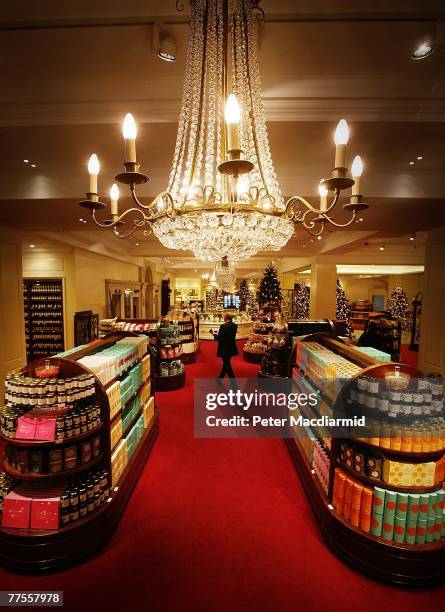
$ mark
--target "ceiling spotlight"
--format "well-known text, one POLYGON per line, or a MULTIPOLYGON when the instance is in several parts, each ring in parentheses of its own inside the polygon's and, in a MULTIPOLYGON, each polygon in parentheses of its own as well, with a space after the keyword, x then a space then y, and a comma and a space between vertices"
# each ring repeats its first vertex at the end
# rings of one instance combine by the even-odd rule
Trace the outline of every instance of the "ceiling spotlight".
POLYGON ((359 218, 358 220, 359 222, 363 222, 363 218, 359 218))
POLYGON ((317 235, 317 240, 321 240, 322 238, 322 237, 320 234, 318 237, 317 235))
POLYGON ((417 160, 419 161, 423 159, 423 156, 417 156, 417 160))
POLYGON ((139 243, 135 243, 135 246, 139 246, 139 243))
POLYGON ((160 45, 158 51, 158 57, 163 60, 169 62, 174 62, 176 59, 176 45, 175 41, 166 38, 160 41, 160 45))
POLYGON ((385 246, 383 245, 382 244, 379 248, 380 251, 384 251, 385 250, 385 246))
POLYGON ((411 55, 411 59, 416 60, 424 59, 433 53, 435 49, 432 43, 427 42, 423 42, 416 47, 413 51, 411 55))
POLYGON ((28 165, 29 161, 28 159, 24 159, 23 161, 26 165, 27 163, 28 165))
POLYGON ((35 248, 35 245, 34 244, 30 244, 29 247, 31 248, 35 248))
POLYGON ((36 168, 36 164, 31 164, 32 169, 33 168, 36 168))
POLYGON ((410 160, 409 165, 413 166, 415 163, 415 161, 411 161, 410 160))
POLYGON ((431 32, 413 51, 411 55, 411 60, 420 60, 430 56, 433 52, 441 50, 444 45, 445 39, 445 24, 443 20, 440 19, 436 21, 434 34, 431 32))
POLYGON ((415 239, 415 234, 411 234, 409 238, 410 241, 414 241, 415 239))
POLYGON ((160 24, 154 24, 153 29, 153 46, 156 53, 159 58, 167 62, 174 62, 176 59, 176 42, 172 39, 162 35, 160 32, 160 24))

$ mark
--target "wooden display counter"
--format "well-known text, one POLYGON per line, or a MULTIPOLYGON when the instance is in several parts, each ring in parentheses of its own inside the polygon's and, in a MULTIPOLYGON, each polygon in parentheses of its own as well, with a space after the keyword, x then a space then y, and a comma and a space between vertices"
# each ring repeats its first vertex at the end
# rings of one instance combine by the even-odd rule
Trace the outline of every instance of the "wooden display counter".
POLYGON ((412 383, 407 389, 415 388, 419 380, 426 384, 421 372, 409 366, 379 361, 325 333, 308 335, 295 346, 291 358, 294 364, 292 376, 296 391, 308 393, 311 389, 322 395, 317 407, 300 409, 303 418, 319 420, 321 415, 332 414, 351 416, 365 416, 366 424, 379 423, 379 435, 374 432, 372 437, 334 437, 327 427, 310 424, 310 434, 295 433, 292 428, 286 444, 326 543, 345 562, 367 574, 389 583, 411 587, 425 587, 445 580, 445 547, 443 503, 443 479, 437 471, 445 453, 443 445, 427 452, 396 449, 389 447, 390 438, 382 438, 390 422, 397 432, 402 426, 404 431, 416 432, 421 418, 421 428, 434 428, 436 417, 427 410, 421 417, 399 415, 395 417, 383 416, 380 408, 380 421, 376 421, 376 411, 354 399, 355 390, 369 380, 379 387, 372 392, 381 397, 391 386, 391 379, 399 375, 412 383), (397 480, 393 482, 385 468, 401 459, 402 465, 411 464, 416 465, 437 460, 434 484, 423 482, 421 487, 414 484, 417 480, 401 483, 397 480), (332 396, 319 367, 333 368, 330 363, 339 363, 338 357, 344 358, 356 372, 332 396), (348 510, 352 491, 357 504, 355 515, 348 510), (326 352, 324 361, 316 354, 321 349, 334 354, 331 362, 326 352), (418 517, 424 505, 427 519, 418 517), (365 491, 368 504, 361 506, 361 493, 365 499, 365 491), (367 469, 377 462, 380 466, 376 471, 367 469), (374 464, 368 463, 370 457, 374 464))
MULTIPOLYGON (((81 474, 87 474, 93 465, 108 472, 109 491, 96 509, 63 525, 59 514, 59 529, 0 527, 0 563, 11 570, 27 573, 38 573, 63 569, 90 557, 106 543, 116 529, 138 479, 157 437, 159 429, 159 414, 155 406, 151 417, 142 423, 141 433, 135 441, 132 432, 136 422, 144 419, 145 410, 150 402, 154 405, 154 384, 149 392, 147 403, 141 404, 136 413, 121 431, 121 436, 117 441, 126 446, 128 453, 119 475, 113 471, 112 454, 114 454, 111 436, 111 428, 127 405, 135 399, 136 392, 128 397, 118 412, 111 413, 112 401, 109 390, 149 357, 146 352, 113 379, 104 384, 94 375, 95 394, 94 403, 100 407, 100 426, 74 437, 66 437, 51 441, 25 440, 2 436, 2 441, 7 453, 10 448, 42 450, 48 453, 62 450, 96 435, 100 436, 100 454, 87 464, 80 461, 75 468, 65 472, 18 473, 5 462, 3 470, 21 482, 42 481, 49 486, 65 489, 81 474), (131 450, 125 445, 131 436, 131 450)), ((92 375, 92 371, 77 361, 84 357, 91 356, 112 345, 122 338, 136 335, 131 333, 117 332, 104 339, 96 341, 62 356, 31 362, 21 372, 26 376, 36 378, 36 368, 48 363, 59 368, 59 377, 66 380, 86 374, 92 375)), ((148 377, 144 379, 139 389, 154 379, 154 360, 150 354, 148 377)))

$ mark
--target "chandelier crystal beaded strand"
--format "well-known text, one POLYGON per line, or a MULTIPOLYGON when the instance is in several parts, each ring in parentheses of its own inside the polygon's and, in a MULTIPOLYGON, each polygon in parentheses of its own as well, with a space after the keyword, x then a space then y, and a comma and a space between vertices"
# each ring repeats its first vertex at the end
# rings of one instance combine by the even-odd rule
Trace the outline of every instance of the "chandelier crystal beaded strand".
POLYGON ((126 156, 125 171, 116 176, 116 181, 127 185, 136 206, 118 214, 118 190, 114 184, 111 196, 111 218, 101 222, 96 217, 96 212, 107 207, 99 199, 97 184, 99 165, 96 155, 90 165, 90 189, 81 205, 89 209, 94 222, 101 227, 111 228, 117 237, 126 238, 139 229, 144 229, 146 235, 153 232, 162 244, 169 249, 191 251, 198 259, 219 262, 224 258, 231 261, 248 258, 262 251, 277 251, 283 248, 292 236, 296 225, 301 225, 312 235, 321 235, 326 223, 342 228, 354 222, 357 212, 368 207, 364 202, 359 187, 363 165, 358 155, 353 166, 353 178, 349 177, 346 165, 346 146, 350 132, 345 120, 340 121, 335 134, 336 153, 335 166, 329 178, 320 182, 320 203, 317 209, 300 196, 292 196, 286 203, 280 191, 272 161, 263 106, 257 50, 256 22, 264 16, 257 0, 192 0, 189 43, 182 103, 174 156, 167 189, 156 196, 151 203, 144 204, 137 197, 136 186, 147 181, 148 177, 142 173, 136 155, 137 126, 131 114, 125 117, 123 129, 126 156), (342 208, 350 214, 350 219, 342 223, 334 221, 331 214, 338 202, 341 191, 351 187, 353 192, 342 208), (332 202, 328 204, 328 193, 333 192, 332 202))

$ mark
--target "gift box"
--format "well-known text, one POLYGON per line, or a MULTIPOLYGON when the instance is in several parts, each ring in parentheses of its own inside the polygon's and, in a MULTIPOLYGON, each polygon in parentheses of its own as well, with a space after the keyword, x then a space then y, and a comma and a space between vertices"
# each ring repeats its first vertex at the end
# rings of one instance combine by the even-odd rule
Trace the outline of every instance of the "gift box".
POLYGON ((426 463, 412 464, 411 476, 411 480, 412 486, 424 486, 426 487, 435 485, 435 474, 436 466, 435 462, 428 462, 426 463))
POLYGON ((427 521, 427 529, 426 542, 430 543, 434 541, 435 537, 435 518, 428 518, 427 521))
POLYGON ((30 473, 37 474, 43 473, 42 472, 43 456, 41 451, 33 450, 29 452, 29 469, 30 473))
POLYGON ((405 521, 407 520, 408 505, 409 495, 405 493, 398 492, 396 502, 396 517, 405 521))
POLYGON ((412 524, 417 522, 419 510, 420 496, 419 494, 411 494, 410 492, 408 499, 408 518, 407 516, 408 523, 412 524))
POLYGON ((24 440, 32 440, 35 438, 36 424, 36 419, 24 416, 18 417, 16 432, 16 438, 24 440))
POLYGON ((413 522, 409 522, 408 519, 406 523, 405 534, 405 542, 409 544, 415 544, 416 542, 416 536, 417 520, 413 522))
POLYGON ((398 462, 396 461, 385 459, 383 465, 383 480, 389 484, 397 486, 412 486, 413 482, 413 472, 414 464, 398 462))
POLYGON ((371 518, 373 495, 373 489, 366 487, 363 489, 362 504, 361 514, 360 521, 360 526, 362 530, 369 533, 371 526, 371 518))
POLYGON ((345 498, 344 509, 343 514, 346 519, 350 520, 351 516, 352 508, 352 501, 354 482, 353 480, 347 477, 346 481, 345 494, 345 498))
POLYGON ((6 528, 29 528, 30 524, 31 504, 31 500, 12 491, 4 498, 3 505, 3 509, 2 526, 6 528))
POLYGON ((382 475, 382 466, 383 462, 382 459, 372 457, 368 457, 366 462, 368 475, 373 478, 381 480, 382 475))
POLYGON ((419 518, 417 522, 416 531, 416 536, 415 543, 418 544, 424 544, 426 541, 428 526, 428 520, 422 519, 419 518))
POLYGON ((428 518, 429 512, 430 498, 430 494, 426 493, 420 495, 419 504, 419 519, 422 520, 427 520, 428 518))
POLYGON ((86 464, 89 463, 92 459, 92 446, 91 441, 87 441, 82 443, 81 448, 81 460, 82 464, 86 464))
POLYGON ((94 458, 98 457, 100 454, 100 436, 96 436, 92 438, 92 454, 94 458))
POLYGON ((31 529, 46 529, 50 530, 59 528, 60 502, 60 498, 51 498, 47 499, 33 499, 31 503, 31 529))
POLYGON ((394 525, 394 541, 399 543, 403 543, 405 541, 406 521, 406 515, 405 518, 399 518, 396 514, 394 525))
POLYGON ((51 441, 55 440, 56 426, 56 418, 40 418, 36 420, 35 439, 43 441, 51 441))

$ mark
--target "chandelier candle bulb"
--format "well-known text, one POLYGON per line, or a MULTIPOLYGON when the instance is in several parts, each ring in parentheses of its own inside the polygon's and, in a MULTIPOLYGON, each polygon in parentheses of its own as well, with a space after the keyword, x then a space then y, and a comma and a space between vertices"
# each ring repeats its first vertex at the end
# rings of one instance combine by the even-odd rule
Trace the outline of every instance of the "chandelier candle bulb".
POLYGON ((338 124, 335 132, 334 141, 336 146, 335 155, 335 168, 342 168, 346 167, 346 147, 349 137, 349 130, 348 125, 345 119, 341 119, 338 124))
POLYGON ((352 188, 352 195, 360 195, 360 181, 363 171, 363 163, 361 158, 358 154, 354 159, 352 164, 351 171, 352 176, 355 182, 352 188))
POLYGON ((327 209, 327 201, 328 189, 325 188, 321 185, 319 185, 320 205, 320 210, 322 211, 326 211, 327 209))
POLYGON ((89 181, 89 192, 93 194, 97 194, 98 190, 98 182, 97 177, 99 173, 100 168, 100 164, 97 155, 93 153, 90 158, 88 163, 89 181))
POLYGON ((227 126, 227 142, 228 150, 239 150, 240 148, 239 132, 240 114, 240 108, 237 100, 234 94, 230 94, 225 105, 225 119, 227 126))
POLYGON ((126 161, 136 163, 136 146, 135 142, 137 134, 137 130, 136 123, 131 113, 127 113, 124 119, 123 126, 123 136, 125 140, 125 153, 126 161))
POLYGON ((118 207, 119 191, 118 186, 114 183, 111 188, 110 191, 111 209, 111 213, 114 217, 114 215, 118 216, 118 207))

